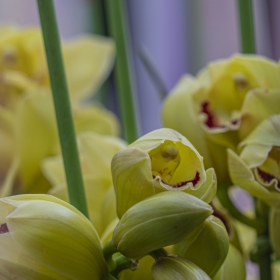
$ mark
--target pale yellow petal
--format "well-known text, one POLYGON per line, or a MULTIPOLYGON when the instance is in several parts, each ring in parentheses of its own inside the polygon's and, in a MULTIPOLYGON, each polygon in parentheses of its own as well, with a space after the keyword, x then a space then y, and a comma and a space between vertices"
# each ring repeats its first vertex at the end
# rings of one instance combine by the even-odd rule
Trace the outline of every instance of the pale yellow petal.
POLYGON ((180 80, 176 86, 171 92, 165 100, 163 104, 162 114, 163 124, 165 126, 173 129, 179 132, 187 138, 195 147, 202 156, 203 154, 205 165, 209 168, 211 165, 211 160, 205 137, 205 133, 201 128, 197 118, 197 114, 199 110, 198 105, 193 99, 193 94, 202 90, 201 86, 196 79, 188 75, 184 75, 180 80), (193 132, 195 127, 195 133, 193 132))
POLYGON ((117 204, 117 213, 119 218, 131 207, 142 200, 155 194, 152 177, 151 166, 149 155, 145 152, 139 149, 133 148, 120 150, 113 158, 112 163, 112 167, 113 181, 115 189, 117 204))
POLYGON ((78 38, 74 41, 63 44, 63 54, 67 78, 70 94, 75 101, 79 100, 93 93, 93 91, 97 91, 101 84, 107 77, 112 67, 115 51, 115 47, 112 39, 99 36, 85 36, 78 38))
POLYGON ((229 172, 233 183, 249 192, 252 195, 264 201, 271 206, 275 207, 280 206, 280 193, 275 192, 271 192, 267 189, 259 184, 256 180, 252 172, 243 160, 239 157, 232 151, 228 149, 228 160, 229 172))
POLYGON ((74 122, 77 135, 78 134, 85 131, 91 131, 104 135, 120 136, 120 125, 118 120, 116 116, 111 112, 105 108, 102 107, 97 104, 93 105, 75 106, 73 110, 74 122))

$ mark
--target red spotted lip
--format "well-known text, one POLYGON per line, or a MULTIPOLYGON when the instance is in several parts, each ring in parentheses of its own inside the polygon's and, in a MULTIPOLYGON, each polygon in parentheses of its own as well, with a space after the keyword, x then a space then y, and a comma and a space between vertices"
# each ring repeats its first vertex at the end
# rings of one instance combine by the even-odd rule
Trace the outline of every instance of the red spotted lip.
MULTIPOLYGON (((212 128, 225 128, 228 126, 219 124, 218 119, 210 109, 210 103, 207 101, 206 101, 201 104, 201 112, 205 114, 207 117, 204 123, 207 127, 212 128)), ((232 125, 236 125, 238 122, 238 120, 234 120, 230 122, 232 125)))
POLYGON ((0 234, 3 234, 9 232, 9 230, 6 223, 2 224, 0 226, 0 234))
POLYGON ((274 176, 268 173, 261 170, 262 169, 257 168, 257 171, 259 175, 262 179, 264 182, 269 183, 274 179, 277 180, 277 188, 280 189, 280 183, 279 179, 278 179, 274 176))
MULTIPOLYGON (((199 172, 196 172, 195 178, 192 180, 180 182, 175 184, 171 184, 166 182, 162 180, 161 181, 165 184, 170 186, 175 189, 178 188, 179 188, 186 185, 191 182, 191 184, 192 182, 194 187, 198 182, 200 180, 200 176, 199 172)), ((153 178, 157 178, 154 176, 153 174, 153 178)), ((159 181, 159 177, 157 180, 159 181)))

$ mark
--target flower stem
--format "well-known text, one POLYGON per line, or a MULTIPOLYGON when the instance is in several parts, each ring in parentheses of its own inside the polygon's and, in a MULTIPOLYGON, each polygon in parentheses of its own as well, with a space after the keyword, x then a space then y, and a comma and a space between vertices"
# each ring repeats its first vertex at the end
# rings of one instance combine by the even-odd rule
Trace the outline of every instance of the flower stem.
POLYGON ((164 249, 162 248, 157 250, 156 250, 149 253, 150 257, 151 256, 156 260, 161 257, 165 257, 168 256, 168 252, 164 249))
POLYGON ((251 0, 238 0, 239 18, 240 37, 241 39, 242 53, 255 53, 255 45, 254 26, 253 17, 252 4, 251 0))
POLYGON ((61 52, 59 36, 56 20, 53 2, 52 0, 37 0, 38 7, 40 18, 49 72, 57 123, 65 171, 70 201, 70 203, 82 212, 86 217, 88 215, 82 176, 78 154, 70 103, 61 52))
POLYGON ((109 32, 114 39, 115 39, 117 52, 115 71, 115 75, 117 83, 119 105, 120 107, 121 117, 123 125, 125 139, 130 143, 137 139, 137 132, 135 111, 133 99, 133 93, 135 89, 132 85, 132 72, 130 68, 129 52, 130 50, 128 46, 129 42, 129 34, 127 28, 125 17, 124 8, 124 1, 120 0, 106 0, 106 8, 108 16, 109 24, 109 32))
POLYGON ((114 261, 112 256, 113 254, 118 252, 118 251, 114 244, 112 239, 111 239, 105 243, 103 247, 103 254, 105 259, 107 263, 107 265, 110 271, 114 270, 116 267, 116 262, 114 261))
POLYGON ((264 220, 259 218, 260 219, 252 219, 248 217, 239 211, 232 202, 230 198, 228 193, 229 187, 224 185, 218 187, 217 195, 222 205, 229 211, 230 215, 239 221, 259 231, 260 232, 264 232, 266 229, 266 224, 264 220))
POLYGON ((120 272, 126 269, 129 269, 133 271, 139 268, 138 261, 133 259, 128 258, 122 255, 118 256, 119 257, 114 258, 115 263, 116 261, 116 266, 115 270, 114 270, 110 272, 113 276, 117 278, 120 272))

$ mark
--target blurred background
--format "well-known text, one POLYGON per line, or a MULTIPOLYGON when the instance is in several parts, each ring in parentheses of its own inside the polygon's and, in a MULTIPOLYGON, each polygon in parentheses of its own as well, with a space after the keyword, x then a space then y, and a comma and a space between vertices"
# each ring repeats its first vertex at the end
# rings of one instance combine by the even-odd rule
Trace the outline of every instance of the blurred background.
MULTIPOLYGON (((126 20, 130 36, 131 54, 131 72, 134 79, 134 91, 135 109, 138 116, 138 132, 139 136, 157 128, 161 127, 160 115, 161 99, 159 94, 139 57, 139 49, 144 47, 148 52, 155 67, 163 81, 167 92, 172 89, 183 73, 189 73, 194 75, 210 61, 228 57, 235 53, 240 51, 238 17, 236 0, 223 1, 219 0, 140 0, 126 0, 126 20)), ((96 24, 96 18, 104 16, 98 8, 100 0, 54 0, 59 27, 62 40, 67 40, 84 33, 107 33, 96 24)), ((280 34, 278 26, 280 26, 280 0, 253 0, 254 18, 255 22, 257 53, 276 60, 280 58, 280 34)), ((0 0, 0 23, 12 23, 22 26, 39 25, 36 0, 0 0)), ((105 104, 108 108, 118 113, 114 93, 110 93, 105 104)))

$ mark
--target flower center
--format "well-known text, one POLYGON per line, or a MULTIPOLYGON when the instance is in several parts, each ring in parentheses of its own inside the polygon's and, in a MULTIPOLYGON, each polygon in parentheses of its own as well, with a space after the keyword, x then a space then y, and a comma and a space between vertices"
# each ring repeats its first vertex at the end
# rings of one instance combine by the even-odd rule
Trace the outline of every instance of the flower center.
POLYGON ((150 152, 150 156, 152 163, 152 173, 154 177, 159 176, 160 176, 163 181, 168 182, 169 182, 175 171, 177 167, 180 162, 180 156, 178 148, 170 141, 166 141, 156 149, 150 152))

